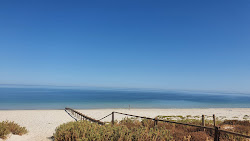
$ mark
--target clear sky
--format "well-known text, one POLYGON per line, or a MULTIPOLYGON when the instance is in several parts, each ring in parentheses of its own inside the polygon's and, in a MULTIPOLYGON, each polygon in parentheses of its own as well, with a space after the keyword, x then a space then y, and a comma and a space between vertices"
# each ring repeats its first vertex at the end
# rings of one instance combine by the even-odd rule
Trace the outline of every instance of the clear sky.
POLYGON ((90 0, 86 1, 64 0, 0 0, 0 84, 7 84, 63 85, 76 86, 91 86, 145 88, 204 90, 216 90, 229 91, 250 92, 250 0, 233 1, 229 0, 166 0, 162 1, 154 0, 90 0))

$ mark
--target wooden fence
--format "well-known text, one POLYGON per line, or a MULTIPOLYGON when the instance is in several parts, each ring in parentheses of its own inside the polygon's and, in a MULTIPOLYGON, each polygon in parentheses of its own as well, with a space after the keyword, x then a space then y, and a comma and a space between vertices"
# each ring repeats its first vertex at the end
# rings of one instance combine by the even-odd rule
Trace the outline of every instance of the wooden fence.
POLYGON ((117 114, 121 114, 123 115, 135 117, 139 118, 153 120, 154 122, 154 124, 156 127, 159 121, 169 123, 179 124, 182 125, 196 127, 210 130, 214 130, 214 141, 219 141, 220 139, 220 133, 222 133, 222 132, 234 135, 239 136, 250 139, 250 137, 249 135, 245 135, 233 132, 220 129, 220 127, 216 126, 215 123, 215 115, 213 115, 214 123, 214 127, 211 127, 205 126, 204 120, 204 116, 203 115, 202 121, 202 125, 197 125, 185 123, 178 122, 165 120, 154 118, 145 117, 141 116, 134 115, 118 112, 113 112, 104 117, 99 120, 97 120, 82 114, 83 113, 81 113, 70 108, 65 108, 65 110, 70 110, 71 112, 76 114, 76 116, 80 116, 81 118, 86 119, 92 122, 95 122, 99 124, 103 125, 106 123, 99 121, 101 120, 111 115, 112 115, 112 118, 111 123, 114 124, 115 118, 115 113, 117 114))

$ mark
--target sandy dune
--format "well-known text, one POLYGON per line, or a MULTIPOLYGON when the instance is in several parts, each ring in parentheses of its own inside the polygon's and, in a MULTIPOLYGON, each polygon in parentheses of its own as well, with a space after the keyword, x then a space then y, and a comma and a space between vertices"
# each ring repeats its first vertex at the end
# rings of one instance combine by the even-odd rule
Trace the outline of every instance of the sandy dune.
MULTIPOLYGON (((24 126, 28 129, 29 133, 22 136, 12 135, 5 141, 49 141, 53 134, 57 126, 61 125, 60 124, 75 120, 63 110, 0 110, 0 121, 6 121, 4 120, 14 121, 22 126, 24 126)), ((94 118, 99 119, 109 114, 113 111, 115 111, 144 116, 150 117, 154 117, 158 115, 180 115, 184 116, 189 115, 195 116, 197 115, 201 116, 203 114, 208 116, 212 116, 214 114, 218 117, 222 119, 243 119, 244 115, 250 115, 250 108, 227 108, 229 109, 223 108, 225 109, 130 109, 132 110, 126 109, 101 109, 81 110, 77 110, 84 114, 94 118)), ((120 120, 126 116, 115 114, 115 120, 120 120)), ((102 121, 112 121, 110 116, 102 121)))

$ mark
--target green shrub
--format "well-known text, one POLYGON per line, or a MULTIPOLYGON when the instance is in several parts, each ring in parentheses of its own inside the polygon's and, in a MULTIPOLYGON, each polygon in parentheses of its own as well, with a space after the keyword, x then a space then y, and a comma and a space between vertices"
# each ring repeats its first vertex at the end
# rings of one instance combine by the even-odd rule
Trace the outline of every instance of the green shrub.
POLYGON ((26 128, 24 127, 22 127, 17 124, 13 122, 6 121, 2 121, 1 123, 0 121, 0 138, 5 139, 7 135, 11 133, 15 135, 22 135, 27 133, 28 132, 26 128))
POLYGON ((168 140, 172 140, 172 138, 169 131, 162 127, 158 128, 149 128, 145 126, 144 126, 137 120, 133 120, 127 119, 113 125, 110 124, 102 126, 95 123, 92 123, 88 121, 83 121, 71 122, 64 124, 63 124, 56 128, 56 133, 55 131, 54 137, 55 141, 108 141, 106 140, 115 141, 148 141, 154 140, 155 141, 168 140), (127 127, 126 124, 130 125, 132 126, 127 127), (131 123, 136 123, 134 124, 131 123))
MULTIPOLYGON (((54 135, 55 141, 93 141, 91 140, 100 141, 104 141, 108 140, 115 141, 150 141, 175 140, 194 141, 209 140, 213 140, 214 136, 214 130, 206 129, 204 132, 203 128, 199 128, 195 127, 182 125, 171 123, 158 122, 157 126, 155 128, 153 120, 145 119, 140 120, 134 119, 126 118, 118 122, 116 120, 115 125, 108 124, 103 126, 93 123, 86 121, 70 122, 62 125, 57 128, 54 135)), ((235 132, 246 135, 250 134, 250 125, 249 121, 229 120, 221 121, 217 120, 217 125, 221 127, 221 129, 227 130, 235 132), (229 127, 227 126, 234 127, 229 129, 223 127, 229 127)), ((221 132, 220 136, 222 141, 230 141, 239 140, 245 141, 245 138, 221 132)), ((174 120, 178 122, 201 125, 201 120, 195 119, 189 119, 186 118, 182 119, 174 120)), ((213 126, 213 120, 206 120, 206 126, 213 126)), ((157 116, 160 119, 170 118, 166 116, 165 117, 161 116, 162 117, 157 116)))

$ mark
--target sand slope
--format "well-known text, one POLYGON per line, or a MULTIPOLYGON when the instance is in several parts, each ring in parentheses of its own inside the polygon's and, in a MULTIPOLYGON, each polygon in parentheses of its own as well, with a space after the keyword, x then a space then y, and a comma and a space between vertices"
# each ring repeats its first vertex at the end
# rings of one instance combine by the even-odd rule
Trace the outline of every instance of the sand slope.
POLYGON ((12 136, 6 140, 9 141, 46 141, 51 139, 49 139, 53 134, 54 132, 56 127, 63 123, 71 121, 75 121, 67 114, 66 114, 64 110, 20 110, 16 111, 0 111, 0 121, 6 120, 13 121, 14 121, 22 126, 26 127, 28 131, 28 134, 22 136, 12 135, 10 135, 12 136))

